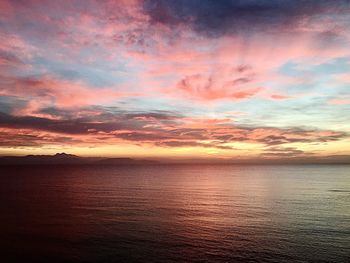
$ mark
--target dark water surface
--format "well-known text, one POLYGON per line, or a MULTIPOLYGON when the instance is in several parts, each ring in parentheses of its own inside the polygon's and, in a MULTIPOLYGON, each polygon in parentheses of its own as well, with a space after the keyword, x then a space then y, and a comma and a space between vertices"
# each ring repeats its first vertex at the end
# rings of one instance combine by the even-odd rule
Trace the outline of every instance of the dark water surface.
POLYGON ((350 262, 350 166, 188 166, 157 166, 116 167, 80 166, 0 167, 0 223, 1 245, 0 262, 350 262))

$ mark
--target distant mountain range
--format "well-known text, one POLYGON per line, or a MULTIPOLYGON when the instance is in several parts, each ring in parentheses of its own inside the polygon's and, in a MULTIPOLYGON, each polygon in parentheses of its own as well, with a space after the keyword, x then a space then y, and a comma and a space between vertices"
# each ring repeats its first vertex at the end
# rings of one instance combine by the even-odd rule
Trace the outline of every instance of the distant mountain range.
POLYGON ((215 164, 228 165, 232 164, 241 165, 283 165, 294 164, 298 165, 305 164, 350 164, 350 155, 338 155, 319 157, 313 157, 273 158, 240 159, 171 159, 149 160, 126 158, 116 158, 94 157, 82 157, 70 154, 62 153, 58 153, 54 155, 38 155, 16 156, 6 156, 0 157, 0 165, 76 165, 124 165, 143 165, 166 164, 198 164, 202 165, 207 164, 215 164))
POLYGON ((91 157, 80 157, 75 155, 63 153, 58 153, 54 155, 38 155, 16 156, 8 156, 0 157, 0 165, 38 165, 61 164, 79 164, 102 165, 125 165, 156 164, 156 161, 148 160, 139 160, 128 158, 113 158, 91 157))

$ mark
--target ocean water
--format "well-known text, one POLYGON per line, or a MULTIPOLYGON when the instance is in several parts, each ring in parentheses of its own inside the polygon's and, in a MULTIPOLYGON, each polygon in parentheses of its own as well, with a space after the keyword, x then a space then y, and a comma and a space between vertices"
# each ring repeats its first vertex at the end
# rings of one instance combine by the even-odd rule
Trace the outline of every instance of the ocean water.
POLYGON ((0 228, 1 262, 350 262, 350 166, 298 166, 161 165, 157 166, 46 166, 0 167, 0 228))

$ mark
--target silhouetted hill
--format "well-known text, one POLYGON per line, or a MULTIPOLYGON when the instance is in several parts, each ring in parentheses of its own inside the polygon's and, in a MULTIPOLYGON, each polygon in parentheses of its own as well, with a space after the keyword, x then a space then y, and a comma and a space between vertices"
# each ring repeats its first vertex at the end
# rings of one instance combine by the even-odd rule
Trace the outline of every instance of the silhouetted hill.
POLYGON ((316 164, 350 164, 350 155, 338 155, 318 157, 313 156, 311 157, 299 157, 287 158, 283 157, 279 158, 268 158, 246 159, 191 159, 162 159, 158 161, 152 160, 144 160, 128 158, 114 158, 92 157, 82 157, 70 154, 62 153, 58 153, 54 155, 38 155, 16 156, 10 156, 0 157, 0 165, 58 165, 65 164, 103 165, 142 165, 165 164, 197 164, 204 165, 202 164, 239 165, 293 165, 316 164))
POLYGON ((0 157, 0 165, 45 165, 54 164, 52 165, 61 164, 80 164, 103 165, 126 165, 153 164, 157 163, 156 161, 142 160, 137 160, 129 158, 112 158, 90 157, 80 157, 75 155, 63 153, 58 153, 54 155, 38 155, 16 156, 10 156, 0 157))
POLYGON ((84 158, 79 157, 74 155, 62 153, 58 153, 54 155, 38 155, 16 156, 12 156, 0 157, 0 165, 8 165, 37 164, 72 164, 85 162, 84 158))

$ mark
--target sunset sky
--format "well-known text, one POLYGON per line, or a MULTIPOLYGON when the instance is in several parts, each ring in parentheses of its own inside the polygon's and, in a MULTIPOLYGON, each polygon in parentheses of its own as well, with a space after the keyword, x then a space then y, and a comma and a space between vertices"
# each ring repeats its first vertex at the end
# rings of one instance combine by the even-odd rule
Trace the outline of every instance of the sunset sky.
POLYGON ((63 152, 85 156, 113 156, 155 158, 161 157, 182 158, 268 158, 340 155, 350 155, 350 2, 346 0, 265 0, 176 0, 54 1, 0 0, 0 155, 52 154, 63 152))

